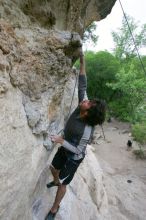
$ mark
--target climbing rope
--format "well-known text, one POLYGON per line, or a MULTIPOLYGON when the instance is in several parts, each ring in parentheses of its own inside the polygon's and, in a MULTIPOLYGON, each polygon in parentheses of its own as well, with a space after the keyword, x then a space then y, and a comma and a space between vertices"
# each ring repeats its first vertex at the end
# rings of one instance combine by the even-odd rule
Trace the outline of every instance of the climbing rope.
POLYGON ((78 74, 76 74, 76 78, 73 92, 70 106, 69 111, 67 117, 67 121, 70 115, 73 101, 75 92, 75 89, 77 84, 78 78, 78 74))
POLYGON ((102 124, 101 127, 103 135, 104 141, 105 139, 106 141, 105 136, 104 130, 102 124))
MULTIPOLYGON (((146 71, 142 60, 137 47, 134 37, 129 24, 128 20, 123 7, 121 1, 122 0, 119 0, 120 5, 125 19, 130 33, 135 47, 138 57, 144 73, 146 77, 146 71)), ((67 116, 67 120, 65 121, 67 121, 70 115, 73 101, 75 92, 75 90, 77 83, 78 78, 78 74, 77 73, 76 78, 73 92, 70 106, 69 111, 67 116)), ((104 139, 105 141, 105 136, 102 124, 101 126, 104 139)), ((62 132, 63 129, 59 131, 58 134, 62 132)))
MULTIPOLYGON (((78 74, 76 74, 76 78, 75 82, 72 96, 70 105, 67 117, 66 121, 65 125, 66 124, 70 115, 72 107, 72 105, 74 97, 76 87, 78 79, 78 74)), ((62 128, 57 134, 60 134, 63 130, 62 128)))
POLYGON ((142 60, 137 47, 134 37, 129 24, 126 14, 122 5, 121 0, 119 0, 120 5, 125 19, 130 33, 135 47, 139 60, 142 67, 143 71, 146 77, 146 71, 142 60))

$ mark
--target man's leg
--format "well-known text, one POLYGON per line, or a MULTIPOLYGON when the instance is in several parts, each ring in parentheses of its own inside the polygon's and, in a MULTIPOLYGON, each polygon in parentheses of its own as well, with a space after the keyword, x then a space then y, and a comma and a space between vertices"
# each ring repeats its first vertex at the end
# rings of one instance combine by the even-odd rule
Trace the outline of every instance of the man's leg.
POLYGON ((77 169, 79 165, 82 160, 79 161, 79 162, 68 160, 66 161, 68 162, 66 162, 64 167, 60 170, 59 176, 59 180, 61 183, 58 187, 58 188, 55 199, 54 203, 51 209, 52 214, 53 213, 56 213, 60 204, 60 203, 64 196, 66 192, 66 188, 67 184, 69 184, 72 180, 77 169))
POLYGON ((66 185, 62 185, 62 184, 58 186, 58 188, 55 199, 54 203, 51 209, 52 214, 53 213, 56 213, 60 204, 60 203, 64 196, 66 192, 66 185))
POLYGON ((60 170, 55 169, 51 164, 50 169, 53 176, 54 183, 57 184, 59 183, 59 176, 60 170))
MULTIPOLYGON (((58 184, 59 182, 59 175, 60 171, 64 166, 64 165, 66 162, 67 158, 65 154, 65 152, 63 148, 64 147, 60 147, 56 153, 54 157, 50 166, 50 169, 53 176, 53 182, 54 180, 55 184, 58 184)), ((48 188, 50 188, 49 186, 48 188)))

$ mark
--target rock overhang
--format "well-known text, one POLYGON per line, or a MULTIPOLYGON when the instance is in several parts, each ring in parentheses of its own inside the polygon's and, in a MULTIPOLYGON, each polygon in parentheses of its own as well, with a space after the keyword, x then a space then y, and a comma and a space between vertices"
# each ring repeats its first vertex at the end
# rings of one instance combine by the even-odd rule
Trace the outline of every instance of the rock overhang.
POLYGON ((41 1, 42 0, 28 0, 24 1, 16 0, 16 1, 19 5, 25 14, 27 14, 34 21, 40 22, 41 25, 50 28, 54 27, 62 31, 64 30, 67 31, 67 30, 72 32, 73 31, 78 33, 82 35, 86 28, 94 21, 99 21, 105 18, 110 12, 116 1, 117 0, 61 0, 48 0, 50 1, 45 0, 41 1))

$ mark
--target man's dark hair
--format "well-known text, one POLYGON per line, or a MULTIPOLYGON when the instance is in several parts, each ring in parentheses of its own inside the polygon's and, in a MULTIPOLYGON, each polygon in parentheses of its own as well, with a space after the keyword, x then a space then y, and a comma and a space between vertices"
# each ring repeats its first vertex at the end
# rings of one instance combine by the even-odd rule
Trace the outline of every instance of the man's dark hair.
POLYGON ((98 124, 100 125, 105 121, 106 109, 106 104, 104 100, 97 99, 90 101, 93 103, 91 107, 90 108, 89 110, 88 108, 88 116, 87 114, 85 121, 86 119, 86 123, 91 126, 94 126, 98 124))

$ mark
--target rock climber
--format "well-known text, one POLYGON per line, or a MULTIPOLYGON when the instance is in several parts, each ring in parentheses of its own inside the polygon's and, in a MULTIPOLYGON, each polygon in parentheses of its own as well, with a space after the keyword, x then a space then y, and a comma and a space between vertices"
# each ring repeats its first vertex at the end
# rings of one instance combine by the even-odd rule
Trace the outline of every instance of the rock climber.
POLYGON ((100 125, 104 122, 105 118, 105 110, 106 112, 105 101, 97 99, 95 100, 88 100, 86 97, 86 89, 87 85, 85 67, 85 62, 83 52, 80 52, 80 69, 78 83, 78 94, 79 104, 69 118, 64 129, 64 133, 63 136, 51 136, 51 141, 61 145, 58 150, 53 159, 50 167, 53 177, 53 181, 47 184, 47 188, 54 187, 52 186, 57 186, 58 188, 53 206, 44 220, 49 220, 54 219, 57 212, 59 208, 60 203, 64 196, 66 192, 66 188, 73 178, 76 171, 82 161, 85 157, 86 151, 86 147, 92 138, 95 125, 100 125))

